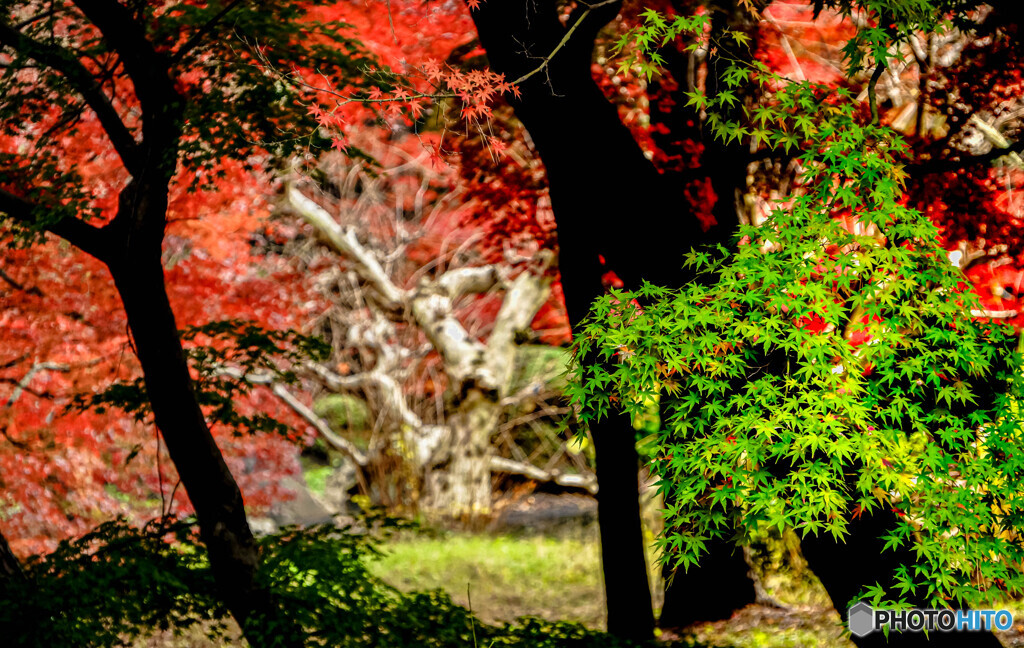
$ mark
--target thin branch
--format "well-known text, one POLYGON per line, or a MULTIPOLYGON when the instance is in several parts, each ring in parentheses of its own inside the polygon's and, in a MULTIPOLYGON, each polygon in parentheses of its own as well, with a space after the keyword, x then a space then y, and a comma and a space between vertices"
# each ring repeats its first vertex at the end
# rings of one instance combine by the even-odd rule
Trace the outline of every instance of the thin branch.
POLYGON ((374 385, 380 390, 387 406, 397 414, 397 419, 403 424, 414 430, 424 427, 422 420, 412 410, 408 405, 401 387, 394 378, 381 371, 372 371, 350 376, 341 376, 319 364, 311 363, 306 365, 307 369, 321 380, 327 388, 333 391, 344 391, 374 385))
POLYGON ((0 278, 16 290, 39 297, 43 297, 44 293, 37 287, 33 286, 26 288, 25 286, 14 279, 1 268, 0 269, 0 278))
POLYGON ((272 386, 272 392, 314 427, 318 432, 331 446, 347 455, 360 467, 368 465, 370 459, 352 443, 347 439, 335 433, 326 421, 287 390, 284 385, 277 383, 272 386))
POLYGON ((608 5, 614 4, 622 0, 604 0, 600 2, 590 5, 580 14, 578 18, 566 32, 562 38, 552 51, 545 57, 537 67, 521 76, 512 82, 512 85, 517 85, 527 80, 533 76, 547 69, 554 57, 566 46, 573 34, 587 18, 593 10, 608 5))
POLYGON ((790 64, 793 68, 796 76, 799 81, 806 81, 806 76, 798 60, 790 43, 788 36, 779 23, 767 10, 762 11, 762 16, 775 28, 780 37, 780 42, 790 64))
POLYGON ((171 58, 171 64, 175 64, 179 62, 200 44, 201 40, 233 9, 246 0, 231 0, 229 3, 196 31, 181 48, 174 53, 171 58))
POLYGON ((216 373, 253 384, 268 386, 272 393, 314 427, 323 438, 334 447, 348 456, 359 466, 366 466, 369 462, 368 457, 349 441, 334 432, 326 421, 292 394, 281 382, 277 381, 270 375, 253 373, 243 374, 240 370, 230 367, 220 367, 216 373))
POLYGON ((423 278, 414 292, 400 288, 393 282, 372 252, 359 241, 354 228, 342 226, 322 207, 290 184, 285 190, 290 207, 322 234, 336 251, 353 263, 356 273, 374 289, 385 301, 384 307, 395 312, 408 310, 417 324, 444 359, 447 374, 458 382, 478 372, 479 362, 487 348, 469 334, 465 327, 454 314, 453 299, 461 295, 457 291, 475 291, 494 284, 497 276, 491 269, 468 268, 449 271, 433 282, 423 278))
MULTIPOLYGON (((34 393, 29 387, 30 383, 37 374, 43 371, 54 371, 65 372, 70 370, 70 365, 50 362, 35 363, 18 382, 7 400, 2 407, 5 409, 12 407, 24 392, 34 393)), ((29 448, 28 444, 17 440, 10 436, 7 432, 6 426, 0 429, 0 434, 13 445, 24 450, 29 448)))
POLYGON ((137 21, 128 7, 115 0, 73 0, 74 4, 100 31, 111 48, 118 54, 126 72, 131 79, 144 114, 154 117, 161 114, 168 109, 163 103, 179 97, 168 72, 169 60, 167 56, 158 53, 147 36, 145 27, 137 21))
POLYGON ((70 365, 61 363, 47 362, 41 362, 33 365, 18 383, 4 405, 5 408, 10 408, 20 397, 24 393, 36 374, 45 371, 66 372, 71 369, 70 365))
POLYGON ((386 2, 387 11, 388 19, 392 37, 396 44, 400 42, 396 34, 392 12, 392 9, 390 0, 385 0, 386 2))
POLYGON ((350 228, 344 228, 324 209, 289 183, 285 193, 290 207, 302 218, 324 236, 335 250, 353 262, 357 271, 387 302, 386 306, 390 308, 401 308, 407 300, 408 292, 397 287, 388 276, 379 262, 359 241, 354 230, 350 228))
POLYGON ((0 581, 17 579, 24 581, 28 579, 20 562, 11 550, 7 540, 1 532, 0 534, 0 581))
MULTIPOLYGON (((45 229, 62 238, 96 258, 102 259, 105 253, 106 247, 103 234, 100 229, 73 217, 66 217, 56 222, 45 224, 45 229)), ((32 228, 37 226, 37 217, 45 208, 0 188, 0 214, 6 215, 24 227, 32 228)))
POLYGON ((878 125, 880 118, 877 104, 876 89, 877 84, 886 68, 886 62, 883 60, 878 63, 869 81, 867 90, 868 92, 868 99, 871 112, 871 125, 878 125))

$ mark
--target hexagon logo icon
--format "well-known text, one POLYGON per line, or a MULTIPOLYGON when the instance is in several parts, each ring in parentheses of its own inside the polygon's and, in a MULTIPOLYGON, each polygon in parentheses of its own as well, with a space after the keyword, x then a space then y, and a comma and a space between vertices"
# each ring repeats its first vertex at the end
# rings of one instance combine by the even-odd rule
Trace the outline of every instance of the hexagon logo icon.
POLYGON ((848 609, 848 627, 852 635, 862 638, 873 631, 873 609, 866 602, 859 602, 848 609))

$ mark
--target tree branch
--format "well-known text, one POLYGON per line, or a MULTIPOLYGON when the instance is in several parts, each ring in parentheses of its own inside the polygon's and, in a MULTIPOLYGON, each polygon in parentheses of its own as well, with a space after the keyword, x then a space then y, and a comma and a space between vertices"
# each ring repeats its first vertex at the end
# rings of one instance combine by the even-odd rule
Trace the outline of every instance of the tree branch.
POLYGON ((393 283, 377 259, 359 242, 354 229, 344 228, 324 209, 289 183, 285 192, 289 206, 303 219, 324 236, 332 247, 355 265, 356 272, 373 287, 376 292, 386 301, 385 306, 390 309, 403 309, 408 297, 408 291, 401 289, 393 283))
POLYGON ((1016 310, 999 310, 977 309, 972 309, 971 312, 972 317, 1000 319, 1008 319, 1017 317, 1020 313, 1016 310))
POLYGON ((483 293, 489 290, 499 283, 500 278, 495 267, 490 265, 450 269, 433 282, 450 295, 455 296, 483 293))
POLYGON ((1000 150, 1010 157, 1019 168, 1024 168, 1024 162, 1018 152, 1011 149, 1012 143, 1007 140, 997 129, 983 120, 974 112, 969 120, 985 137, 994 147, 995 150, 1000 150))
POLYGON ((54 45, 41 43, 20 32, 5 21, 0 21, 0 46, 5 46, 61 74, 82 97, 97 116, 100 123, 125 166, 133 175, 139 168, 141 162, 138 146, 133 135, 126 126, 94 77, 81 63, 72 51, 54 45))
POLYGON ((70 365, 60 363, 48 362, 35 363, 18 383, 5 403, 4 407, 9 408, 19 399, 37 373, 44 371, 66 372, 70 370, 70 365))
MULTIPOLYGON (((478 376, 487 347, 471 336, 454 312, 453 295, 442 285, 424 280, 410 301, 410 308, 414 320, 443 359, 446 372, 454 383, 462 383, 472 376, 478 376)), ((488 378, 485 382, 490 386, 494 386, 493 381, 488 378)))
POLYGON ((46 296, 37 286, 31 286, 27 287, 19 282, 9 275, 0 267, 0 280, 2 280, 16 290, 25 292, 28 294, 40 297, 46 296))
POLYGON ((538 271, 529 271, 521 273, 508 288, 487 341, 488 354, 492 357, 500 355, 500 349, 514 349, 516 332, 529 327, 537 313, 546 301, 549 294, 550 281, 543 276, 544 270, 553 256, 548 252, 542 268, 538 271))
MULTIPOLYGON (((105 237, 100 229, 73 217, 66 217, 58 221, 43 225, 44 229, 60 237, 98 259, 103 259, 106 250, 105 237)), ((37 215, 44 211, 43 207, 22 198, 0 188, 0 213, 7 216, 24 227, 29 228, 37 227, 37 215)))
POLYGON ((437 451, 451 436, 451 430, 445 425, 427 425, 409 408, 401 387, 392 377, 376 369, 372 371, 351 376, 341 376, 318 364, 310 364, 306 367, 321 379, 327 387, 333 391, 340 391, 374 385, 378 388, 388 407, 397 413, 397 417, 402 425, 402 432, 407 444, 414 454, 416 462, 422 469, 434 462, 437 451))
POLYGON ((318 364, 311 363, 305 366, 321 380, 328 389, 338 392, 374 385, 378 388, 388 408, 395 412, 396 417, 400 423, 414 429, 423 428, 422 420, 409 407, 401 387, 394 378, 381 371, 375 370, 349 376, 342 376, 318 364))
POLYGON ((879 113, 877 103, 876 90, 877 84, 886 68, 885 60, 878 62, 869 80, 867 88, 869 105, 871 113, 871 125, 879 125, 879 113))
POLYGON ((595 9, 621 2, 621 0, 604 0, 594 4, 579 3, 581 7, 587 7, 579 13, 578 17, 573 23, 550 53, 546 56, 538 66, 514 80, 511 84, 516 85, 525 81, 537 74, 543 71, 548 67, 555 56, 567 45, 575 32, 579 28, 595 9))
POLYGON ((413 292, 397 287, 371 251, 359 241, 354 229, 342 226, 322 207, 290 184, 286 189, 286 197, 291 208, 323 235, 336 251, 353 263, 356 273, 386 301, 382 306, 391 311, 409 310, 414 320, 444 359, 446 371, 453 380, 461 382, 476 372, 486 347, 472 337, 454 314, 453 299, 466 291, 485 290, 496 282, 497 276, 493 269, 466 268, 449 271, 436 281, 423 279, 413 292))
POLYGON ((580 474, 564 473, 557 471, 547 471, 528 463, 520 462, 501 457, 490 457, 490 470, 497 472, 502 472, 521 475, 536 481, 547 482, 553 482, 562 486, 585 489, 592 494, 597 494, 598 488, 596 477, 591 474, 580 474))
POLYGON ((285 385, 277 381, 270 375, 249 373, 244 375, 240 370, 230 367, 219 367, 217 373, 239 380, 244 380, 249 383, 270 387, 272 393, 314 427, 325 440, 336 449, 347 455, 359 466, 366 466, 369 462, 369 458, 352 443, 334 432, 326 421, 292 394, 285 385))
POLYGON ((25 581, 27 577, 20 562, 13 553, 4 535, 0 532, 0 582, 5 580, 9 581, 15 579, 25 581))
POLYGON ((145 28, 137 22, 130 9, 116 0, 72 0, 86 18, 99 29, 105 39, 119 56, 127 74, 131 79, 144 114, 156 116, 164 112, 169 107, 162 105, 177 94, 168 75, 169 60, 156 51, 146 34, 145 28))
POLYGON ((175 64, 179 62, 201 43, 203 38, 234 8, 247 0, 232 0, 208 21, 199 28, 171 57, 171 63, 175 64))

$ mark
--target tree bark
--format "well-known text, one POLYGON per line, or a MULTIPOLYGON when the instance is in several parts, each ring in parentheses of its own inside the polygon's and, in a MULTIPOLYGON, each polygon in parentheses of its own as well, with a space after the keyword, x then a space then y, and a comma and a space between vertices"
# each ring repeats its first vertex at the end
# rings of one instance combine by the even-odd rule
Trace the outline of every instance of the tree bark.
POLYGON ((501 408, 493 393, 474 388, 466 394, 447 420, 450 436, 449 460, 443 470, 432 470, 427 477, 428 487, 423 507, 435 514, 472 525, 490 515, 492 502, 492 484, 490 460, 492 453, 491 439, 497 427, 501 408))
POLYGON ((11 550, 7 540, 4 535, 0 532, 0 584, 5 581, 22 580, 26 578, 20 562, 11 550))
MULTIPOLYGON (((911 544, 892 550, 884 550, 884 535, 896 526, 898 521, 895 513, 878 509, 872 514, 864 514, 850 521, 844 548, 839 552, 834 540, 827 536, 806 536, 801 543, 802 550, 809 567, 822 583, 845 624, 847 606, 866 584, 891 582, 896 569, 901 565, 913 564, 915 556, 911 544)), ((927 637, 922 633, 890 633, 888 639, 879 631, 863 637, 850 637, 857 648, 953 648, 969 645, 973 648, 999 648, 1003 645, 994 634, 978 632, 931 632, 927 637)), ((905 595, 907 602, 918 607, 927 607, 920 596, 905 595)))
POLYGON ((702 621, 725 619, 730 617, 735 611, 756 602, 757 596, 754 582, 749 576, 750 567, 746 562, 742 549, 733 542, 725 539, 714 539, 708 542, 707 552, 696 565, 685 571, 677 571, 666 565, 663 571, 666 582, 663 605, 658 620, 659 628, 678 630, 702 621))
POLYGON ((635 435, 628 415, 618 414, 590 426, 591 436, 594 442, 597 478, 599 486, 597 495, 608 631, 617 636, 638 641, 650 640, 653 633, 654 619, 648 575, 639 502, 638 455, 636 450, 635 435))
POLYGON ((247 522, 241 493, 211 433, 198 404, 172 309, 167 296, 158 238, 139 237, 123 253, 107 261, 124 306, 133 343, 141 365, 155 420, 198 518, 201 537, 208 550, 216 581, 226 604, 252 645, 303 646, 301 628, 296 627, 282 614, 269 591, 259 585, 257 575, 260 561, 258 548, 247 522))
MULTIPOLYGON (((664 602, 658 620, 659 627, 679 629, 701 621, 726 619, 735 611, 755 602, 757 597, 754 581, 749 577, 749 567, 740 548, 728 540, 716 539, 709 542, 707 552, 700 562, 685 572, 677 572, 667 565, 662 569, 665 582, 664 602)), ((706 235, 705 242, 728 245, 739 224, 739 200, 747 190, 747 175, 750 158, 748 150, 738 143, 727 144, 713 137, 705 137, 692 110, 681 101, 672 101, 669 109, 661 110, 652 102, 652 123, 659 122, 667 127, 660 135, 652 129, 655 142, 665 150, 685 154, 678 146, 687 139, 703 143, 700 173, 708 178, 715 198, 710 210, 718 226, 706 235)), ((729 31, 745 32, 756 44, 758 26, 747 9, 734 0, 713 0, 708 3, 712 18, 712 32, 717 35, 729 31)), ((662 51, 670 76, 683 88, 690 78, 696 78, 698 70, 690 69, 696 61, 687 54, 666 46, 662 51)), ((706 92, 713 97, 721 84, 718 65, 707 68, 706 92)), ((673 175, 685 181, 685 176, 677 171, 673 175)), ((747 54, 756 48, 751 46, 747 54)))
MULTIPOLYGON (((704 233, 696 219, 680 211, 677 178, 666 180, 646 157, 590 75, 595 34, 620 10, 618 2, 587 9, 582 5, 568 18, 567 25, 578 25, 569 39, 552 0, 486 2, 472 14, 492 68, 514 81, 542 68, 519 83, 521 98, 510 102, 529 133, 546 168, 559 242, 559 265, 568 314, 574 328, 586 315, 593 300, 605 292, 600 277, 611 269, 632 289, 645 280, 661 285, 680 285, 684 278, 681 255, 691 247, 732 232, 728 223, 704 233)), ((599 515, 610 633, 625 637, 647 639, 653 634, 653 619, 641 527, 634 431, 628 415, 615 415, 591 428, 597 457, 599 515)))

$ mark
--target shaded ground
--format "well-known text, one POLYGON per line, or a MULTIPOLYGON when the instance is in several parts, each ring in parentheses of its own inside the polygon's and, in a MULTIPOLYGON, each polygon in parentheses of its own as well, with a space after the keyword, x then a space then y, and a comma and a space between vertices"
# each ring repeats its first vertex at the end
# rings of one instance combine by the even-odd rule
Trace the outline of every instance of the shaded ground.
MULTIPOLYGON (((845 635, 839 615, 829 607, 798 605, 781 609, 751 604, 727 620, 694 626, 682 638, 711 646, 747 648, 855 648, 845 635)), ((662 639, 671 639, 675 637, 666 636, 662 639)))
MULTIPOLYGON (((591 497, 535 494, 504 506, 490 532, 477 534, 425 531, 400 535, 381 548, 385 555, 369 565, 372 571, 401 590, 443 589, 457 602, 470 608, 481 620, 495 624, 525 616, 537 616, 545 619, 575 621, 597 629, 604 629, 605 617, 595 505, 591 497)), ((723 648, 852 648, 841 619, 816 581, 806 573, 798 578, 786 573, 768 573, 762 581, 769 593, 785 605, 783 609, 759 605, 748 606, 727 620, 693 626, 679 635, 664 633, 661 640, 723 648)), ((246 645, 241 640, 210 642, 194 631, 177 637, 168 631, 137 643, 135 648, 219 648, 230 645, 246 645)), ((1014 628, 999 637, 1008 648, 1024 648, 1024 602, 1008 604, 1017 622, 1014 628)))
MULTIPOLYGON (((459 534, 419 535, 400 537, 385 547, 386 556, 371 567, 379 575, 399 589, 444 589, 456 602, 470 606, 484 620, 495 624, 529 614, 552 620, 572 620, 603 630, 605 622, 603 592, 601 580, 596 507, 591 497, 537 494, 514 502, 502 510, 490 533, 471 535, 459 534)), ((726 621, 696 625, 677 635, 666 633, 660 639, 725 648, 854 648, 845 631, 845 621, 832 607, 826 593, 809 573, 796 578, 784 573, 770 573, 763 580, 766 590, 786 607, 748 606, 726 621)), ((1017 622, 1013 629, 999 636, 1007 648, 1024 648, 1024 603, 1008 604, 1017 622)))
MULTIPOLYGON (((372 570, 399 589, 444 589, 457 602, 470 606, 483 620, 494 623, 513 620, 518 616, 533 615, 552 620, 573 620, 594 628, 604 628, 605 619, 596 525, 590 524, 574 528, 563 526, 553 533, 534 535, 524 532, 472 535, 408 536, 384 547, 387 555, 372 566, 372 570)), ((784 610, 754 605, 743 610, 729 620, 694 627, 681 636, 664 634, 663 640, 685 639, 712 646, 749 648, 853 648, 843 637, 839 616, 829 607, 796 604, 784 610)))

